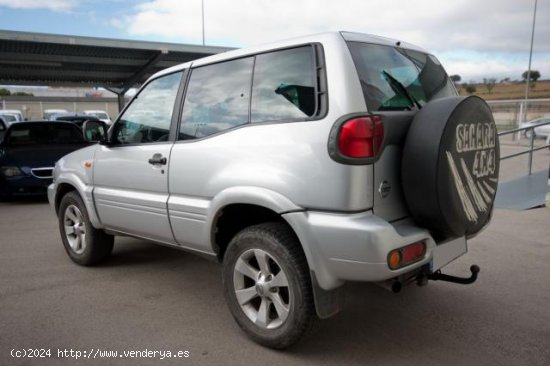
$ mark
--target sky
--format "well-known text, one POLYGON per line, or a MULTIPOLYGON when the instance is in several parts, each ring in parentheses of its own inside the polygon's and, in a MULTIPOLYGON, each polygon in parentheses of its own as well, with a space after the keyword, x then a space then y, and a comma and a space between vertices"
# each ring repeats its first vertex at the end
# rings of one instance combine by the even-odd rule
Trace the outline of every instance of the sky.
MULTIPOLYGON (((324 31, 343 30, 374 34, 413 43, 426 49, 440 59, 449 74, 460 74, 463 82, 480 81, 484 78, 519 80, 528 66, 532 23, 535 0, 204 0, 205 32, 205 44, 232 47, 242 47, 324 31)), ((33 32, 193 44, 202 44, 201 0, 0 0, 0 29, 33 32)), ((550 79, 550 0, 538 0, 532 69, 540 72, 543 79, 550 79)))

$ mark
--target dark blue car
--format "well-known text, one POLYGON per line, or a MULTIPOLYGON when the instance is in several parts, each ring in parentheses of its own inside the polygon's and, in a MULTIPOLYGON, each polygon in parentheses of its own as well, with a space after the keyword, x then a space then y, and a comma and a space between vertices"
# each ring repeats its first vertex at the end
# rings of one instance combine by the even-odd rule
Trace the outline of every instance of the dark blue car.
POLYGON ((81 129, 72 123, 66 122, 22 122, 11 125, 4 133, 4 137, 0 143, 0 198, 15 196, 44 195, 48 186, 52 181, 53 169, 56 161, 67 154, 90 144, 83 137, 81 129))

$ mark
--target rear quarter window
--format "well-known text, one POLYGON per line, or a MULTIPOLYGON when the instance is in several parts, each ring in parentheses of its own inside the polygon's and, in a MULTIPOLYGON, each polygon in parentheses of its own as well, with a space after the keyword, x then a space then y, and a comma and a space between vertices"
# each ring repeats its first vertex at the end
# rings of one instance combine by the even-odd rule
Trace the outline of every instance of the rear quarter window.
POLYGON ((275 121, 280 120, 303 119, 311 117, 316 113, 315 93, 316 89, 316 81, 315 64, 313 50, 311 46, 297 48, 278 51, 258 55, 256 59, 252 91, 251 122, 275 121))

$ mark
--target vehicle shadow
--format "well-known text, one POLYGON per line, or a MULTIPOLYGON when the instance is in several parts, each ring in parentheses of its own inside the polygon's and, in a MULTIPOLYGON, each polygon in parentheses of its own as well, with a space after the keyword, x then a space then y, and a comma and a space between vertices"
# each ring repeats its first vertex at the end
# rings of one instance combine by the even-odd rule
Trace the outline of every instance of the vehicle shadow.
POLYGON ((160 264, 164 266, 169 263, 176 262, 183 265, 188 262, 199 262, 210 263, 205 259, 190 253, 182 251, 176 248, 172 248, 168 246, 159 245, 148 240, 122 236, 115 237, 115 244, 112 255, 104 262, 97 267, 119 267, 152 266, 160 264))
POLYGON ((348 283, 345 289, 346 296, 345 304, 341 312, 332 318, 319 322, 311 334, 286 352, 300 359, 329 364, 345 363, 372 364, 461 364, 467 358, 475 360, 475 354, 485 352, 483 343, 471 336, 480 325, 472 324, 479 315, 476 310, 486 308, 491 305, 483 303, 473 292, 461 291, 446 285, 431 284, 425 288, 418 288, 414 285, 404 289, 402 293, 396 294, 372 284, 366 283, 348 283))

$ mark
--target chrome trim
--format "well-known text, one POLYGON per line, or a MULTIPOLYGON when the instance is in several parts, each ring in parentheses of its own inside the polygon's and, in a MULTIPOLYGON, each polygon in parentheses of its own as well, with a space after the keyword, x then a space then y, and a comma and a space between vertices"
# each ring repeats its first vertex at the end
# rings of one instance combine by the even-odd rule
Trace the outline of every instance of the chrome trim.
POLYGON ((31 169, 31 175, 39 179, 52 179, 53 177, 53 173, 54 167, 43 167, 41 168, 35 168, 31 169), (35 171, 50 171, 50 175, 46 176, 39 176, 35 174, 35 171))

